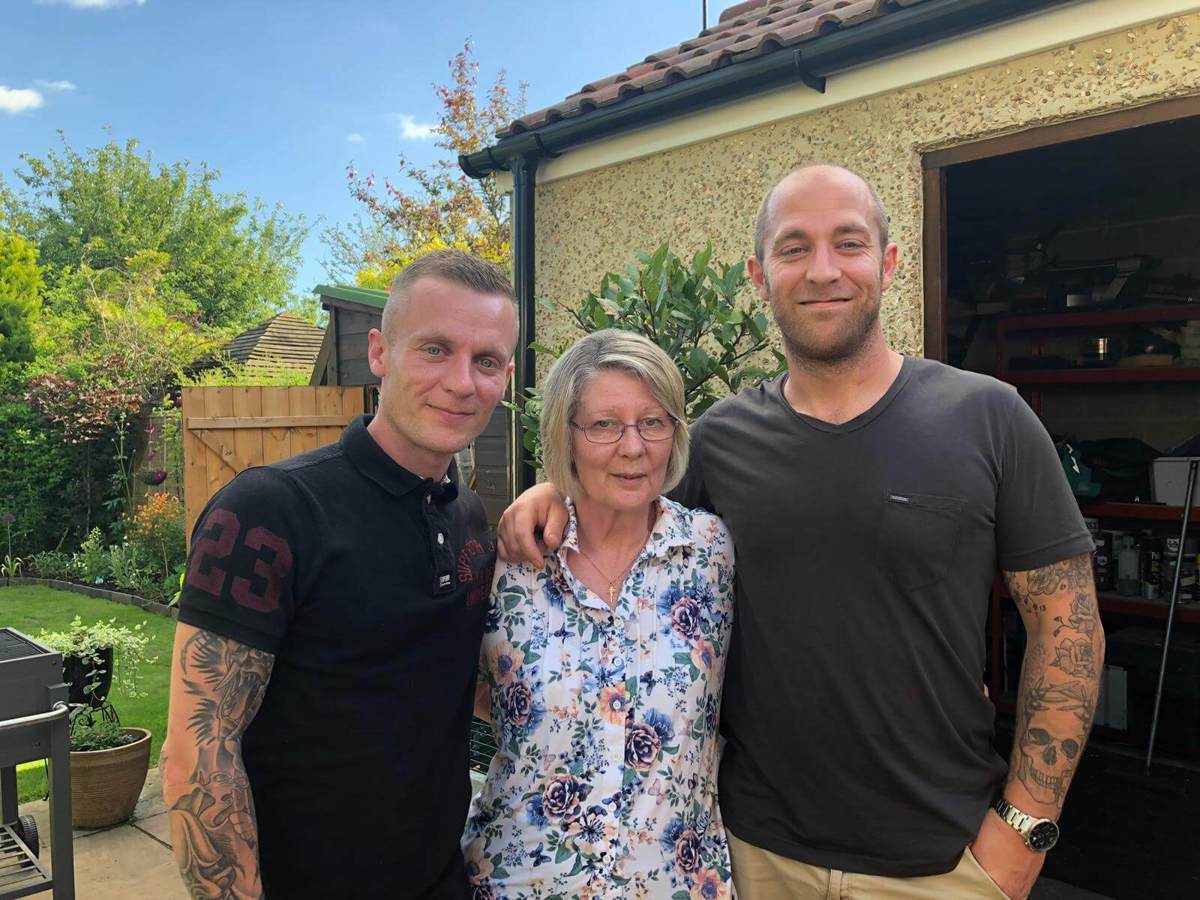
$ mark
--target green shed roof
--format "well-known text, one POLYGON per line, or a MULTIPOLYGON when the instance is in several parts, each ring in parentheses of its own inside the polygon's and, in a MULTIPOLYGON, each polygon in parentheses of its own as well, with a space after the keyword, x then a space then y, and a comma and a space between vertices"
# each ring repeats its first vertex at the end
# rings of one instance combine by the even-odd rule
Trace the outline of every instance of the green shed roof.
POLYGON ((382 310, 388 300, 388 292, 384 290, 334 285, 318 285, 315 292, 320 296, 363 305, 382 310))

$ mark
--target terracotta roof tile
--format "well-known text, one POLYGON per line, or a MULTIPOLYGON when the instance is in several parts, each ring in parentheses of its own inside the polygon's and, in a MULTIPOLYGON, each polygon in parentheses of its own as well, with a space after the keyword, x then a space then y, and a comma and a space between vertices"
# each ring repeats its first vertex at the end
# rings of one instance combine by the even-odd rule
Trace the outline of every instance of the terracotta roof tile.
POLYGON ((717 23, 694 37, 661 51, 653 53, 622 71, 587 83, 578 92, 551 106, 522 116, 500 132, 500 138, 539 128, 561 119, 582 115, 597 108, 611 106, 637 94, 659 90, 679 81, 818 38, 825 33, 882 17, 901 7, 916 5, 924 0, 750 0, 730 7, 722 12, 717 23))

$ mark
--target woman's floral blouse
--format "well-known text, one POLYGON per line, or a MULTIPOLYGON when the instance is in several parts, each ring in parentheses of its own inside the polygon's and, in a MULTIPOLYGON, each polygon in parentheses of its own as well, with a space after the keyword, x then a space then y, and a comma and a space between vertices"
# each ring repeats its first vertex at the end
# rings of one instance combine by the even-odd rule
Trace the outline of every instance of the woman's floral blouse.
POLYGON ((499 563, 482 647, 481 676, 490 688, 493 728, 499 749, 471 811, 462 843, 476 900, 633 897, 705 900, 731 896, 728 848, 717 803, 718 714, 733 607, 734 552, 730 536, 720 518, 659 498, 659 517, 612 610, 576 578, 564 563, 566 549, 578 549, 574 508, 562 547, 539 572, 522 565, 499 563))

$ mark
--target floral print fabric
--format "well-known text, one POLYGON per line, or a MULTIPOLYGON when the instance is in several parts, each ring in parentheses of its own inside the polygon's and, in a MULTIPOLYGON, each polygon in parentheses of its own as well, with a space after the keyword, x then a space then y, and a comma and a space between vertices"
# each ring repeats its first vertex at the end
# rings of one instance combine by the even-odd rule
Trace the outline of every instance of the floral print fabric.
POLYGON ((462 841, 475 900, 636 897, 676 900, 717 900, 731 896, 729 853, 717 803, 718 713, 733 607, 734 553, 730 535, 718 517, 659 498, 657 520, 612 609, 575 577, 565 563, 566 549, 578 549, 574 508, 562 547, 541 570, 498 562, 481 655, 481 677, 490 688, 493 729, 499 749, 489 768, 486 784, 474 801, 462 841))

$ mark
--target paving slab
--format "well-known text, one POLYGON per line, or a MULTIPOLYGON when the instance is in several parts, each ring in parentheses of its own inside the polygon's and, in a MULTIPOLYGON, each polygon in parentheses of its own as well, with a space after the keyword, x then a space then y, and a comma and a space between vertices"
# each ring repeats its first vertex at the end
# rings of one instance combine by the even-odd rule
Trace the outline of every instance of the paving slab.
POLYGON ((142 819, 134 819, 133 827, 154 838, 167 847, 171 846, 170 822, 168 813, 164 812, 142 819))

